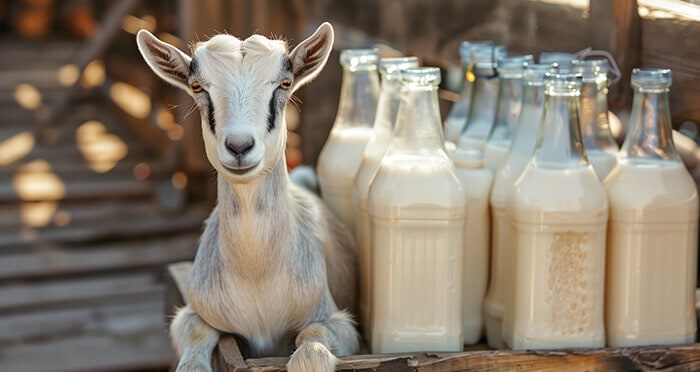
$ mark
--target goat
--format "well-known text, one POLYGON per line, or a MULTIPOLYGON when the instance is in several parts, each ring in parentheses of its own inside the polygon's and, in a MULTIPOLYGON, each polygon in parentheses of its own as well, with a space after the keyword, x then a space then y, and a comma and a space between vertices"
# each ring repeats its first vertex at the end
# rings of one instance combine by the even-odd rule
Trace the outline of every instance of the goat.
POLYGON ((324 22, 316 32, 289 52, 285 41, 254 35, 242 40, 230 35, 217 35, 194 46, 192 57, 142 29, 137 35, 138 47, 146 62, 160 78, 186 91, 194 100, 200 111, 203 138, 207 157, 217 172, 218 203, 205 223, 188 284, 189 304, 178 311, 170 327, 172 341, 180 357, 177 371, 211 371, 211 354, 222 333, 234 334, 245 339, 245 354, 252 357, 291 355, 287 368, 291 371, 333 371, 339 356, 357 353, 358 335, 350 313, 343 309, 354 310, 356 306, 356 261, 351 233, 328 211, 318 197, 290 182, 284 154, 287 133, 284 110, 293 93, 318 75, 325 65, 333 45, 333 27, 324 22))

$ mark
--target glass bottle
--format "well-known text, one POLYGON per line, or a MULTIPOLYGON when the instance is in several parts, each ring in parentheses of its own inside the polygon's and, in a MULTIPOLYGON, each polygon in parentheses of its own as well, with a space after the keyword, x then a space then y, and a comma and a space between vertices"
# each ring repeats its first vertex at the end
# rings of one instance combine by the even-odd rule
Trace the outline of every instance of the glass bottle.
POLYGON ((605 343, 605 331, 603 322, 606 234, 608 215, 608 205, 606 193, 587 159, 581 136, 578 112, 581 76, 572 74, 560 75, 547 73, 545 77, 545 108, 535 153, 514 185, 507 202, 507 215, 512 228, 513 256, 508 259, 509 282, 513 295, 506 304, 503 334, 505 343, 513 349, 552 349, 574 347, 602 347, 605 343))
POLYGON ((466 194, 445 151, 438 104, 437 90, 440 79, 440 69, 427 67, 402 70, 401 101, 391 142, 370 187, 368 205, 371 224, 372 248, 372 316, 371 349, 373 353, 421 351, 462 351, 463 255, 465 222, 467 209, 466 194))
POLYGON ((573 71, 582 74, 583 80, 581 95, 580 109, 581 131, 588 158, 596 173, 601 181, 606 177, 616 164, 619 150, 618 146, 612 135, 608 118, 608 91, 609 81, 608 74, 611 69, 608 59, 593 59, 589 60, 572 60, 573 71))
POLYGON ((697 273, 698 195, 695 183, 679 157, 673 142, 669 100, 669 90, 672 80, 671 70, 636 69, 632 71, 631 83, 634 93, 629 127, 620 155, 619 162, 604 183, 610 202, 610 223, 609 227, 606 305, 606 324, 608 345, 617 347, 693 343, 696 329, 695 294, 697 273))
POLYGON ((482 151, 475 149, 456 149, 451 156, 456 169, 456 174, 466 191, 468 210, 465 233, 464 252, 464 281, 463 330, 464 343, 468 345, 479 343, 483 333, 483 316, 482 312, 483 302, 487 287, 488 280, 490 245, 490 210, 488 201, 493 179, 493 172, 484 167, 482 151))
POLYGON ((374 49, 341 50, 340 61, 343 68, 343 73, 338 111, 333 127, 318 159, 317 169, 321 197, 328 207, 350 230, 354 233, 354 212, 352 204, 352 188, 355 175, 360 165, 365 147, 372 131, 380 88, 377 70, 378 50, 374 49))
POLYGON ((444 129, 445 139, 456 144, 467 119, 471 104, 472 90, 474 81, 474 77, 471 71, 472 55, 472 51, 475 47, 482 46, 488 46, 492 45, 492 41, 481 41, 473 42, 463 41, 460 45, 459 50, 463 73, 464 78, 460 95, 459 100, 455 102, 447 116, 444 123, 444 129))
POLYGON ((472 49, 472 71, 475 79, 473 85, 472 99, 469 114, 457 144, 459 148, 476 148, 482 150, 495 120, 499 81, 496 69, 496 61, 506 56, 506 48, 502 46, 482 46, 472 49))
POLYGON ((504 346, 502 340, 502 324, 505 302, 507 279, 507 258, 512 255, 509 248, 510 244, 510 229, 506 214, 506 201, 513 185, 531 158, 534 152, 544 107, 544 74, 554 70, 553 65, 547 65, 537 64, 528 66, 523 75, 523 87, 522 95, 523 99, 522 112, 503 167, 494 176, 494 183, 490 195, 491 217, 491 244, 490 281, 483 307, 487 340, 491 347, 500 348, 504 346))
POLYGON ((367 341, 369 338, 370 327, 371 275, 371 250, 370 223, 367 208, 368 193, 370 184, 379 167, 381 159, 385 153, 392 134, 400 100, 400 89, 401 85, 400 72, 405 69, 419 66, 419 61, 417 57, 404 57, 402 58, 381 58, 379 64, 379 69, 382 80, 382 86, 379 98, 373 129, 364 152, 363 157, 353 184, 353 203, 356 222, 355 226, 356 240, 358 248, 358 262, 360 285, 359 312, 361 328, 367 341))
POLYGON ((495 172, 503 165, 521 113, 522 103, 522 75, 528 65, 533 63, 534 59, 532 55, 519 56, 502 58, 496 62, 499 79, 499 84, 496 113, 494 124, 487 140, 484 152, 484 161, 485 167, 495 172))

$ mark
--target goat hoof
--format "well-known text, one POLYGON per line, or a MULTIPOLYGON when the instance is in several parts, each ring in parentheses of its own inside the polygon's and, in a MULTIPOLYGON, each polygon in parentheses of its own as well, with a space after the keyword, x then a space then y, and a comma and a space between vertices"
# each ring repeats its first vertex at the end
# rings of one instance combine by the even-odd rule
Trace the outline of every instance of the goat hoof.
POLYGON ((338 360, 323 344, 316 342, 306 342, 301 344, 298 348, 292 355, 287 365, 287 370, 290 372, 330 372, 334 371, 338 360))
POLYGON ((204 363, 194 360, 186 360, 182 359, 178 364, 177 369, 176 367, 176 372, 213 372, 212 366, 208 363, 204 363))

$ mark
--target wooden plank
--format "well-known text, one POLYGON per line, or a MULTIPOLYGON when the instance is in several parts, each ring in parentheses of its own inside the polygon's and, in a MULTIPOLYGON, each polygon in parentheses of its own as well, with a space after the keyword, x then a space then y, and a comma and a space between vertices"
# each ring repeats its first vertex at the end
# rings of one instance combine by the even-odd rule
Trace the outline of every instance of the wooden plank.
POLYGON ((6 314, 10 312, 25 312, 49 308, 54 309, 81 306, 98 302, 123 302, 127 297, 142 296, 158 296, 163 290, 163 284, 156 281, 155 275, 151 272, 142 270, 131 273, 121 273, 117 275, 83 276, 78 278, 62 279, 52 279, 47 281, 19 283, 0 286, 0 314, 6 314))
POLYGON ((78 248, 47 244, 39 246, 32 252, 3 255, 0 265, 0 280, 11 279, 17 280, 23 278, 36 278, 59 275, 86 273, 107 270, 118 270, 163 265, 168 263, 192 259, 196 248, 197 234, 185 234, 160 238, 135 241, 118 242, 96 246, 90 246, 78 248))
POLYGON ((173 316, 176 310, 188 303, 187 294, 187 289, 188 281, 192 266, 192 261, 185 261, 171 264, 169 264, 166 269, 165 286, 165 296, 164 307, 163 309, 166 321, 166 328, 169 328, 173 316))
POLYGON ((65 244, 124 239, 130 239, 160 235, 165 235, 169 233, 180 233, 186 231, 196 232, 200 231, 203 222, 210 212, 208 208, 197 207, 188 209, 187 213, 172 215, 154 215, 153 213, 129 215, 115 215, 102 219, 96 219, 89 222, 73 223, 65 227, 52 227, 36 229, 29 235, 24 231, 0 231, 0 252, 5 248, 20 248, 37 242, 46 241, 65 244))
POLYGON ((0 318, 0 364, 3 370, 12 371, 29 371, 124 370, 136 368, 165 368, 172 363, 174 356, 169 340, 162 326, 163 320, 159 310, 162 303, 162 297, 158 295, 151 295, 145 298, 132 297, 123 304, 98 307, 61 310, 52 310, 7 316, 0 318))
MULTIPOLYGON (((109 197, 115 199, 120 199, 146 196, 151 195, 152 187, 151 183, 132 178, 111 177, 108 175, 100 175, 96 177, 90 177, 90 175, 85 175, 84 179, 79 179, 61 180, 65 188, 65 194, 60 200, 80 200, 109 197)), ((13 184, 12 180, 2 179, 0 182, 0 202, 18 202, 22 200, 17 193, 13 184)))
MULTIPOLYGON (((700 366, 700 344, 670 347, 641 347, 613 349, 577 349, 546 351, 515 351, 503 350, 475 351, 456 353, 411 353, 368 355, 360 355, 341 357, 341 361, 336 370, 341 371, 450 371, 505 370, 534 371, 548 370, 565 371, 598 370, 697 370, 700 366)), ((233 338, 228 337, 220 342, 219 352, 228 371, 284 371, 288 358, 267 358, 247 359, 243 364, 235 358, 240 352, 233 338)))

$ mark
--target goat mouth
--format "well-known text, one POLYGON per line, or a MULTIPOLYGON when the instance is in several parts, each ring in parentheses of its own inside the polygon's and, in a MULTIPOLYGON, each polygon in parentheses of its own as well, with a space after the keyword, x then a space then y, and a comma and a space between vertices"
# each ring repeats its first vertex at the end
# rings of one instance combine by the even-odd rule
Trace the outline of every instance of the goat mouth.
POLYGON ((229 172, 236 175, 243 175, 249 172, 255 168, 257 167, 258 163, 248 166, 238 167, 234 167, 222 164, 225 169, 229 172))

